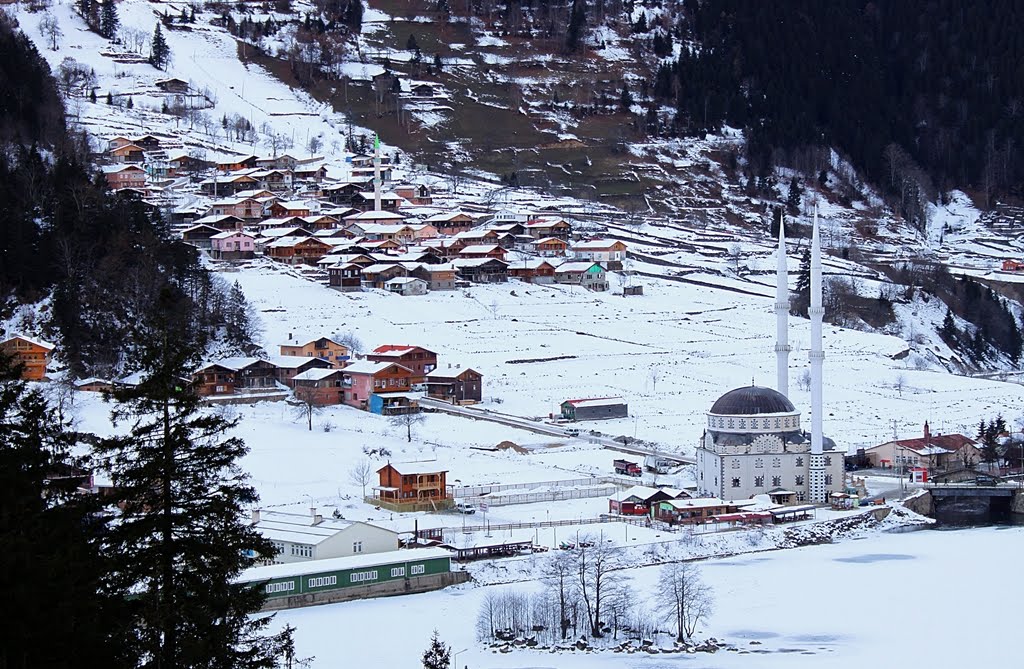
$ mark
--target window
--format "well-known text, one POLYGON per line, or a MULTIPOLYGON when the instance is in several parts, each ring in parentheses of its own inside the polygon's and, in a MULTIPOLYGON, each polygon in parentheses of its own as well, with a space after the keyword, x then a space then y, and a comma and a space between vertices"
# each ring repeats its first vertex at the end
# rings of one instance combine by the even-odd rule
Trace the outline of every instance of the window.
POLYGON ((309 588, 325 587, 337 585, 337 576, 321 577, 310 577, 307 582, 309 588))
POLYGON ((373 581, 378 579, 378 570, 368 570, 370 571, 358 572, 354 572, 350 574, 350 583, 357 583, 365 581, 373 581))
POLYGON ((745 419, 740 419, 739 422, 739 428, 741 429, 745 429, 746 425, 745 423, 745 419))
POLYGON ((731 465, 732 469, 739 469, 740 467, 740 460, 737 458, 733 458, 731 461, 731 465))
POLYGON ((736 488, 740 487, 741 483, 741 481, 739 477, 733 477, 731 481, 732 487, 736 488))
POLYGON ((405 577, 405 567, 397 567, 391 569, 391 578, 405 577))
POLYGON ((795 461, 795 466, 800 467, 804 466, 804 461, 803 457, 797 457, 795 461))
POLYGON ((764 476, 762 475, 760 476, 755 476, 754 483, 755 487, 763 487, 764 485, 764 476))
POLYGON ((831 474, 826 474, 824 478, 824 481, 825 485, 831 485, 833 481, 833 478, 831 474))
POLYGON ((772 462, 772 466, 775 470, 776 469, 781 467, 781 459, 777 457, 775 457, 772 462))
POLYGON ((832 462, 830 456, 824 456, 824 465, 827 466, 831 466, 832 462))
POLYGON ((795 478, 795 485, 800 486, 804 485, 804 476, 802 475, 796 475, 795 478))
POLYGON ((760 469, 764 467, 764 463, 762 458, 756 458, 754 464, 755 468, 756 468, 760 469))
POLYGON ((797 492, 797 500, 800 501, 806 501, 806 498, 805 493, 801 492, 797 492))
POLYGON ((773 476, 772 479, 772 486, 775 487, 780 487, 781 485, 781 476, 773 476))
POLYGON ((285 553, 285 547, 283 542, 273 542, 273 545, 277 554, 279 555, 285 553))
POLYGON ((355 541, 357 542, 353 542, 353 553, 361 553, 363 549, 363 545, 361 541, 355 541))
POLYGON ((774 421, 774 427, 778 430, 781 426, 781 422, 780 418, 776 417, 774 421))

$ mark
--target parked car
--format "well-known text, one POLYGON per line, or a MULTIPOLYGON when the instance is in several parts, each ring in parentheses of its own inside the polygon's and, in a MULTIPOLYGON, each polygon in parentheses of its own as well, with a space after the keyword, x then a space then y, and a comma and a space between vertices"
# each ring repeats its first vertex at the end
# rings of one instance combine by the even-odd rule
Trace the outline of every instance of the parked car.
POLYGON ((565 429, 565 434, 568 436, 575 437, 579 436, 581 432, 579 428, 570 427, 565 429))
POLYGON ((466 502, 462 501, 457 501, 455 504, 454 509, 457 513, 468 514, 476 514, 476 507, 471 503, 466 502))

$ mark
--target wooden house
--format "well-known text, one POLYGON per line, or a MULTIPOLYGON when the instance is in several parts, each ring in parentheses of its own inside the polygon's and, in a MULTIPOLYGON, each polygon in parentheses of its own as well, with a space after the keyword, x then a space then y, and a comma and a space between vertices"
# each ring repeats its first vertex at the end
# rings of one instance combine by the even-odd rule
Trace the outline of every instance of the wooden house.
MULTIPOLYGON (((393 212, 399 209, 403 201, 396 193, 389 192, 380 194, 380 211, 386 211, 393 212)), ((353 200, 353 206, 363 209, 372 210, 376 207, 377 198, 373 192, 364 192, 358 194, 353 200)))
POLYGON ((404 267, 398 264, 392 264, 377 263, 361 268, 361 274, 362 284, 364 288, 373 288, 384 289, 387 282, 398 277, 404 277, 408 275, 408 270, 404 267))
POLYGON ((373 488, 374 496, 393 503, 432 501, 439 502, 451 500, 452 494, 446 483, 447 470, 435 471, 419 471, 403 465, 401 471, 390 463, 377 471, 379 479, 378 485, 373 488))
POLYGON ((112 162, 120 164, 139 163, 143 162, 145 158, 143 148, 135 144, 124 144, 108 151, 108 156, 112 162))
POLYGON ((419 383, 424 376, 437 369, 437 354, 422 347, 410 345, 383 345, 376 348, 365 356, 367 360, 377 362, 389 362, 399 364, 411 370, 419 383))
POLYGON ((20 335, 16 335, 0 343, 0 350, 9 358, 14 366, 21 366, 20 378, 29 381, 39 381, 43 380, 55 346, 42 340, 20 335))
POLYGON ((298 164, 292 168, 291 172, 294 181, 318 183, 327 178, 327 168, 321 163, 310 163, 308 164, 298 164))
POLYGON ((475 219, 470 215, 461 211, 443 213, 432 215, 423 221, 435 227, 440 234, 451 235, 470 230, 475 225, 475 219))
POLYGON ((456 270, 451 264, 434 264, 424 263, 412 270, 409 275, 422 279, 427 282, 430 291, 455 290, 456 270))
POLYGON ((425 383, 429 396, 451 402, 455 404, 462 404, 482 401, 482 375, 474 370, 469 368, 462 370, 457 369, 436 370, 426 375, 425 383))
POLYGON ((555 268, 555 282, 560 284, 579 285, 589 290, 600 292, 607 291, 609 287, 604 268, 598 263, 589 261, 566 262, 555 268))
POLYGON ((315 357, 328 361, 333 368, 339 369, 344 367, 350 359, 350 348, 327 337, 321 337, 302 344, 288 344, 280 345, 280 354, 284 356, 307 357, 315 357))
POLYGON ((407 367, 393 362, 378 362, 364 360, 353 363, 342 370, 343 374, 343 403, 347 405, 365 410, 369 409, 370 396, 375 393, 398 392, 410 391, 415 373, 407 367))
POLYGON ((182 94, 187 94, 189 91, 189 84, 187 81, 177 78, 168 78, 164 79, 158 80, 153 84, 162 91, 167 93, 182 94))
POLYGON ((229 174, 224 176, 219 175, 205 179, 200 182, 200 192, 206 195, 221 196, 230 196, 239 191, 251 189, 259 185, 257 181, 251 177, 245 174, 239 174, 233 175, 229 174))
POLYGON ((137 165, 131 164, 124 165, 104 166, 102 170, 108 185, 111 190, 117 190, 130 188, 144 190, 146 187, 146 182, 147 176, 145 170, 137 165))
POLYGON ((147 135, 139 136, 132 139, 133 143, 137 145, 146 151, 155 151, 161 149, 161 141, 158 137, 148 134, 147 135))
POLYGON ((548 238, 539 239, 534 242, 531 249, 534 253, 543 257, 560 257, 565 255, 568 248, 568 244, 565 240, 553 237, 546 237, 548 238))
POLYGON ((219 228, 201 223, 188 228, 182 232, 182 240, 187 243, 197 248, 208 250, 212 250, 212 238, 222 232, 219 228))
POLYGON ((244 225, 244 221, 239 217, 229 214, 209 214, 193 221, 193 225, 202 225, 215 228, 220 231, 232 231, 241 230, 244 225))
POLYGON ((432 195, 429 187, 425 185, 400 184, 393 187, 394 193, 407 201, 411 204, 418 206, 423 206, 432 204, 432 195))
POLYGON ((358 291, 362 290, 362 265, 352 262, 335 264, 328 267, 329 285, 344 292, 358 291))
POLYGON ((332 405, 342 403, 344 393, 343 384, 343 373, 341 369, 326 369, 314 368, 297 374, 291 378, 295 397, 303 402, 308 402, 318 406, 332 405))
POLYGON ((654 519, 671 524, 697 524, 712 521, 714 516, 736 511, 738 508, 721 499, 715 498, 687 498, 685 499, 674 499, 655 502, 653 514, 654 519))
MULTIPOLYGON (((301 217, 303 222, 303 227, 314 232, 326 230, 333 230, 337 229, 340 223, 339 219, 329 215, 313 213, 307 216, 301 217)), ((341 229, 338 234, 348 236, 351 234, 341 229)))
POLYGON ((257 167, 257 156, 250 154, 231 158, 218 162, 216 166, 219 171, 226 172, 230 172, 238 170, 252 169, 257 167))
POLYGON ((292 265, 301 264, 316 265, 318 260, 328 253, 332 247, 325 242, 314 237, 283 237, 268 243, 265 247, 265 254, 277 261, 292 265))
POLYGON ((517 262, 510 265, 508 269, 508 276, 529 283, 544 284, 549 284, 554 282, 555 266, 546 260, 536 259, 517 262))
POLYGON ((269 214, 273 217, 306 217, 311 215, 311 210, 308 202, 300 200, 294 201, 278 201, 271 204, 268 209, 269 214))
POLYGON ((362 235, 362 225, 388 224, 397 224, 403 222, 407 216, 397 212, 376 210, 368 210, 344 217, 343 221, 346 228, 352 230, 357 234, 362 235))
POLYGON ((255 235, 239 230, 221 232, 211 237, 211 258, 222 260, 247 260, 255 257, 255 235))
POLYGON ((551 237, 567 240, 571 233, 571 225, 563 219, 542 217, 543 218, 534 218, 526 222, 524 226, 525 232, 535 238, 539 239, 551 237))
POLYGON ((490 258, 504 261, 507 253, 505 249, 497 245, 472 245, 461 248, 458 258, 490 258))
POLYGON ((650 515, 656 503, 662 501, 689 498, 690 494, 682 490, 666 488, 653 488, 645 486, 634 486, 609 497, 609 513, 624 515, 650 515))
POLYGON ((192 375, 192 387, 195 393, 202 397, 232 395, 235 391, 235 382, 236 370, 218 363, 209 363, 196 370, 192 375))
POLYGON ((509 264, 503 261, 495 258, 454 258, 451 263, 456 269, 458 275, 465 280, 477 283, 497 283, 507 281, 509 264))

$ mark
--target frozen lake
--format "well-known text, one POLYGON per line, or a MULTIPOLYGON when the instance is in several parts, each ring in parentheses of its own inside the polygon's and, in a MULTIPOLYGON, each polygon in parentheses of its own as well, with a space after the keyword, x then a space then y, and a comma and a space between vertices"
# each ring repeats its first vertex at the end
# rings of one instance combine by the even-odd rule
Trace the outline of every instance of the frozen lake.
MULTIPOLYGON (((368 666, 416 668, 434 627, 458 654, 459 669, 618 667, 656 669, 679 667, 707 669, 798 667, 861 669, 866 666, 914 667, 1007 666, 1016 654, 1009 646, 1019 630, 1018 603, 1024 595, 1024 578, 1019 557, 1024 546, 1024 527, 1002 527, 880 535, 829 545, 741 556, 702 563, 704 578, 716 589, 716 612, 700 637, 715 636, 739 648, 710 655, 574 654, 527 651, 499 655, 481 647, 474 639, 474 620, 483 595, 491 588, 533 588, 535 583, 471 588, 395 598, 346 603, 280 613, 277 621, 296 625, 300 656, 316 655, 315 667, 368 666), (966 620, 984 621, 984 634, 952 628, 966 620), (982 603, 989 605, 986 610, 967 608, 982 603)), ((658 567, 630 570, 637 597, 647 597, 658 574, 658 567)))

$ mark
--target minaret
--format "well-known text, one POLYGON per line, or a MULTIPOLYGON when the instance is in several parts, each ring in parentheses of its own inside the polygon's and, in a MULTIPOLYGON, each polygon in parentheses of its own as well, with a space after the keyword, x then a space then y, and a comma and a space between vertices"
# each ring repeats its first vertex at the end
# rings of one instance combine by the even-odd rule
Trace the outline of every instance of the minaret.
POLYGON ((783 395, 788 397, 788 358, 791 348, 788 343, 788 316, 790 307, 788 287, 788 274, 786 250, 784 232, 784 222, 780 219, 777 259, 777 280, 775 308, 777 324, 777 337, 775 347, 777 359, 777 390, 783 395))
POLYGON ((813 225, 810 274, 810 299, 809 314, 811 322, 811 349, 809 355, 811 378, 811 453, 809 459, 809 501, 813 503, 823 503, 828 501, 825 483, 825 471, 823 449, 823 403, 822 370, 824 355, 823 348, 822 325, 824 310, 822 306, 822 271, 820 239, 817 211, 816 207, 813 225))
POLYGON ((380 164, 380 145, 379 138, 375 133, 374 144, 374 211, 381 212, 381 187, 380 164))

